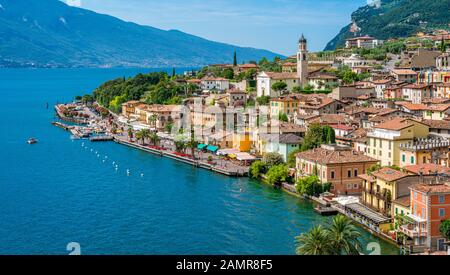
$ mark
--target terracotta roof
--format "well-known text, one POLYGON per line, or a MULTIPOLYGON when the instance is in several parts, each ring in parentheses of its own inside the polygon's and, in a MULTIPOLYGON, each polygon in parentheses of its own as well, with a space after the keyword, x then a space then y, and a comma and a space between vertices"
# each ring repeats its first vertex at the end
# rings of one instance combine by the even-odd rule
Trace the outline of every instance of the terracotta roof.
POLYGON ((410 207, 411 203, 411 199, 410 195, 408 195, 406 196, 400 197, 393 202, 393 203, 406 207, 410 207))
POLYGON ((374 183, 375 181, 376 183, 376 179, 373 177, 366 174, 361 174, 363 175, 359 175, 358 177, 368 182, 374 183))
POLYGON ((413 111, 421 111, 426 110, 427 106, 424 104, 405 103, 403 103, 400 105, 407 109, 413 111))
POLYGON ((331 80, 338 79, 335 75, 325 74, 321 73, 323 74, 319 74, 311 75, 307 78, 312 79, 326 79, 330 80, 331 78, 331 80))
POLYGON ((409 84, 405 86, 402 88, 409 89, 414 89, 419 90, 420 88, 420 90, 424 89, 429 88, 432 86, 428 84, 409 84))
POLYGON ((339 124, 337 125, 330 126, 334 129, 342 130, 347 131, 355 130, 354 129, 353 127, 341 124, 339 124))
POLYGON ((387 84, 393 82, 393 80, 391 79, 378 79, 380 80, 375 80, 371 82, 376 85, 380 85, 387 84))
POLYGON ((386 181, 391 182, 401 179, 408 176, 408 175, 400 171, 395 170, 390 168, 385 167, 371 174, 375 177, 386 181))
POLYGON ((413 126, 413 125, 410 120, 403 118, 394 118, 394 119, 381 123, 375 126, 374 127, 374 128, 381 129, 399 131, 405 129, 409 127, 413 126))
POLYGON ((322 148, 317 148, 312 150, 307 151, 297 154, 298 158, 326 165, 329 164, 357 163, 364 162, 371 162, 375 163, 379 160, 366 156, 359 152, 352 150, 337 150, 335 151, 322 148))
POLYGON ((250 63, 248 64, 246 64, 238 65, 239 68, 258 68, 258 65, 250 63))
POLYGON ((282 66, 287 66, 285 67, 289 66, 290 67, 298 65, 296 64, 298 63, 290 62, 284 62, 286 63, 282 64, 282 66))
POLYGON ((422 122, 430 127, 430 128, 435 129, 443 129, 450 130, 450 121, 444 120, 423 120, 422 122))
POLYGON ((450 168, 435 164, 422 164, 418 165, 408 166, 404 167, 405 170, 411 173, 418 175, 421 173, 424 175, 428 175, 437 173, 442 174, 449 174, 450 176, 450 168))
POLYGON ((400 75, 416 75, 418 74, 414 71, 410 69, 394 69, 391 71, 395 74, 400 75))
POLYGON ((410 190, 417 191, 422 193, 431 194, 449 194, 450 192, 450 183, 447 183, 443 184, 418 184, 411 186, 410 190))
POLYGON ((272 79, 278 80, 289 79, 298 79, 298 77, 297 73, 280 73, 270 72, 266 72, 267 75, 272 79))
MULTIPOLYGON (((427 104, 443 104, 450 103, 450 98, 424 98, 426 99, 422 99, 422 103, 427 104)), ((447 83, 449 86, 450 88, 450 83, 447 83)))
POLYGON ((280 129, 280 132, 283 133, 304 133, 306 132, 306 128, 302 126, 296 124, 283 122, 279 125, 280 129))

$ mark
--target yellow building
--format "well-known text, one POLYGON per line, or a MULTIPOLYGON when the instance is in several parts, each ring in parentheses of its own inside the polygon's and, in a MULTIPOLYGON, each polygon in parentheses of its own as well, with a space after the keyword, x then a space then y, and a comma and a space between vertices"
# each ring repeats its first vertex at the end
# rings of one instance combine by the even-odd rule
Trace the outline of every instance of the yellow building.
POLYGON ((450 145, 450 141, 448 139, 440 138, 428 138, 426 139, 421 139, 411 142, 400 144, 400 167, 403 168, 407 166, 415 165, 432 164, 437 164, 441 166, 447 166, 448 164, 447 154, 449 150, 450 145))
POLYGON ((422 111, 423 113, 423 118, 429 120, 444 120, 450 113, 450 104, 433 104, 435 105, 428 106, 422 111))
POLYGON ((391 166, 393 165, 400 166, 400 144, 411 142, 418 138, 427 138, 429 134, 429 127, 421 122, 411 119, 399 118, 395 118, 388 121, 374 126, 372 131, 368 133, 368 143, 366 155, 374 158, 380 161, 382 166, 391 166))
POLYGON ((285 114, 289 116, 294 114, 294 113, 298 111, 299 104, 300 100, 300 98, 294 95, 289 95, 291 96, 287 96, 278 98, 274 98, 270 100, 270 113, 272 117, 277 117, 281 114, 285 114))
POLYGON ((252 142, 251 141, 251 137, 249 133, 234 133, 233 136, 233 148, 238 150, 242 152, 249 152, 251 149, 252 142))
POLYGON ((412 177, 405 173, 388 168, 383 168, 375 172, 373 172, 371 176, 367 175, 361 175, 360 178, 363 179, 363 189, 361 202, 368 207, 386 216, 391 217, 395 217, 393 203, 394 201, 409 194, 409 187, 412 181, 407 178, 412 177))

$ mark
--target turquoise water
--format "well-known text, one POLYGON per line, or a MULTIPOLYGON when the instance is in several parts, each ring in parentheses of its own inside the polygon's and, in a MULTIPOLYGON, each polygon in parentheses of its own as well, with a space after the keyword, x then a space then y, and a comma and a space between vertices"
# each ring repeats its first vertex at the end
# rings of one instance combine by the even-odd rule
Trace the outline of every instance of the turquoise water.
MULTIPOLYGON (((67 254, 66 245, 70 242, 79 242, 82 254, 295 254, 294 237, 316 225, 327 223, 331 219, 320 217, 314 213, 311 204, 247 179, 234 179, 201 170, 167 159, 157 157, 113 143, 86 143, 89 149, 83 149, 80 141, 71 141, 68 133, 49 124, 54 119, 53 104, 71 100, 75 95, 87 93, 106 80, 116 77, 133 75, 147 70, 117 69, 0 69, 0 83, 2 130, 0 137, 1 154, 0 163, 0 254, 67 254), (36 137, 41 142, 31 146, 25 143, 29 137, 36 137), (120 165, 117 173, 112 165, 113 160, 120 165), (90 149, 97 150, 101 157, 97 157, 90 149), (126 175, 126 169, 131 169, 131 176, 126 175), (50 109, 44 108, 48 101, 50 109)), ((383 254, 397 254, 397 249, 389 244, 381 242, 383 254)), ((364 231, 364 243, 377 240, 364 231)))

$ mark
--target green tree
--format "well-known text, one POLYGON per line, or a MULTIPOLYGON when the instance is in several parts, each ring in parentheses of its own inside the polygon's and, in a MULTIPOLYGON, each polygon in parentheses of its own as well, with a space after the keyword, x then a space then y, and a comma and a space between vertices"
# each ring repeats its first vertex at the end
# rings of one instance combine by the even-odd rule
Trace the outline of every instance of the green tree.
POLYGON ((133 131, 131 127, 129 127, 128 130, 128 135, 130 142, 132 140, 133 136, 133 131))
POLYGON ((290 168, 295 168, 296 164, 296 155, 302 151, 299 149, 296 150, 292 151, 288 156, 287 163, 290 168))
POLYGON ((279 92, 283 91, 287 88, 287 84, 284 82, 277 82, 273 84, 271 88, 272 88, 272 90, 279 92))
POLYGON ((169 133, 169 135, 172 131, 174 124, 171 122, 170 122, 166 124, 164 128, 165 128, 166 133, 169 133))
POLYGON ((357 229, 352 223, 350 219, 342 215, 338 215, 333 220, 332 224, 326 228, 320 227, 315 227, 307 233, 305 233, 296 238, 297 246, 296 254, 303 255, 360 255, 362 248, 359 238, 361 237, 361 233, 357 229))
POLYGON ((296 237, 297 248, 296 249, 296 254, 301 255, 332 255, 332 248, 328 233, 326 229, 319 225, 311 229, 309 232, 301 234, 300 236, 296 237))
POLYGON ((443 222, 442 220, 440 227, 440 231, 443 236, 447 238, 447 240, 450 239, 450 220, 444 220, 443 222))
POLYGON ((328 235, 330 239, 335 255, 360 255, 361 249, 362 247, 359 238, 361 237, 361 233, 357 229, 352 223, 350 219, 343 215, 337 215, 333 220, 332 224, 328 230, 328 235))
POLYGON ((309 127, 309 128, 305 137, 302 145, 301 150, 304 151, 310 150, 319 147, 321 144, 328 143, 326 144, 335 143, 335 134, 334 129, 328 126, 322 126, 319 124, 314 124, 309 127))
POLYGON ((273 152, 274 153, 268 153, 264 155, 262 161, 267 167, 269 169, 274 166, 278 165, 283 164, 283 157, 281 154, 273 152))
POLYGON ((271 97, 269 96, 261 96, 263 97, 258 97, 256 100, 257 103, 262 106, 266 106, 269 105, 271 97))
POLYGON ((335 144, 336 142, 336 138, 334 129, 329 126, 324 126, 323 129, 324 133, 323 134, 324 140, 326 144, 335 144))
POLYGON ((268 183, 274 186, 279 186, 283 183, 288 181, 289 175, 288 167, 283 164, 279 164, 281 165, 276 165, 271 167, 266 174, 268 183))
POLYGON ((316 196, 322 193, 323 193, 323 187, 320 183, 320 182, 319 178, 315 175, 311 176, 301 178, 297 181, 296 188, 297 192, 302 195, 312 196, 316 196))
POLYGON ((439 48, 442 53, 445 53, 447 49, 447 45, 444 39, 444 37, 442 37, 441 43, 439 48))
POLYGON ((237 60, 237 53, 235 50, 233 60, 233 66, 236 67, 238 63, 237 60))
POLYGON ((279 113, 279 120, 283 122, 289 122, 289 118, 288 118, 287 114, 283 113, 279 113))
POLYGON ((144 142, 144 139, 142 131, 138 131, 135 136, 137 141, 140 141, 141 139, 143 145, 144 142))
POLYGON ((150 140, 155 147, 160 140, 160 138, 156 132, 152 132, 149 137, 150 140))
POLYGON ((252 163, 249 169, 249 173, 251 178, 256 179, 258 179, 261 175, 266 173, 267 169, 266 165, 261 161, 256 161, 252 163))

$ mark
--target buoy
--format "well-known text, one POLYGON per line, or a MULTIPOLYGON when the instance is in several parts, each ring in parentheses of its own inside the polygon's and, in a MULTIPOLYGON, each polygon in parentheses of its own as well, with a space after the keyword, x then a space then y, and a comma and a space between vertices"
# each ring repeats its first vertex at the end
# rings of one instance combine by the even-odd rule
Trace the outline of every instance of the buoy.
POLYGON ((141 177, 144 177, 144 173, 141 173, 141 177))

